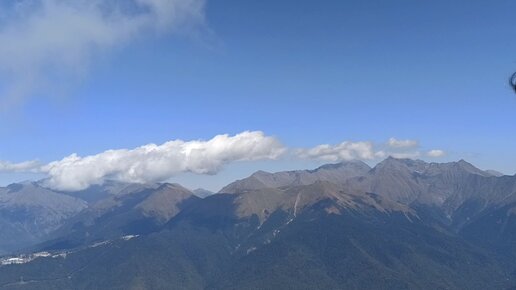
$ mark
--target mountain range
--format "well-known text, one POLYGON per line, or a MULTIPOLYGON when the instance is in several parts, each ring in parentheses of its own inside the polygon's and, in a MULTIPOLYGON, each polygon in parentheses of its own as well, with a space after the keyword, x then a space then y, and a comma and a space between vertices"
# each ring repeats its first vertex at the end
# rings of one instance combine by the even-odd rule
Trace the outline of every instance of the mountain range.
POLYGON ((447 163, 429 163, 419 160, 389 158, 372 168, 359 160, 325 165, 316 169, 271 173, 260 171, 226 186, 216 194, 202 190, 191 191, 177 184, 124 184, 110 181, 79 192, 61 192, 48 189, 38 182, 14 184, 0 190, 0 251, 4 256, 0 270, 0 289, 516 289, 516 176, 506 176, 494 171, 484 171, 463 160, 447 163))

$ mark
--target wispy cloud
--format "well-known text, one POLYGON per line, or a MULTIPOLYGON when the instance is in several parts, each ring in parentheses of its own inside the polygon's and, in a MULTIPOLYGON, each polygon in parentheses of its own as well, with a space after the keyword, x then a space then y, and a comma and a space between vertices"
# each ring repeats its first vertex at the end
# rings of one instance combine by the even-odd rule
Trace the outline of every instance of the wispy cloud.
MULTIPOLYGON (((295 154, 301 158, 335 162, 355 159, 364 160, 373 160, 385 158, 391 156, 397 158, 409 158, 413 159, 422 157, 419 141, 411 140, 403 140, 391 138, 383 144, 376 144, 371 141, 360 141, 356 142, 350 141, 345 141, 335 145, 326 144, 316 146, 312 148, 298 149, 295 154)), ((431 150, 424 156, 431 158, 436 158, 444 156, 445 152, 441 150, 431 150)))
POLYGON ((0 161, 0 172, 32 172, 39 171, 41 166, 39 162, 35 161, 29 161, 17 163, 6 162, 4 161, 0 161))
POLYGON ((304 158, 311 159, 315 159, 334 162, 344 160, 354 160, 352 159, 369 160, 376 158, 376 153, 372 142, 354 142, 346 141, 336 145, 332 145, 326 144, 316 146, 312 148, 306 149, 300 149, 296 152, 299 157, 304 158))
POLYGON ((0 92, 0 110, 22 101, 37 90, 54 90, 64 83, 73 82, 87 72, 91 61, 96 54, 105 52, 128 43, 135 38, 148 33, 162 33, 187 31, 204 24, 204 0, 126 0, 122 1, 86 0, 20 0, 12 4, 1 3, 3 10, 0 16, 0 74, 4 86, 0 92))
POLYGON ((408 140, 399 140, 395 138, 390 138, 387 143, 390 147, 395 148, 415 148, 419 146, 418 141, 414 140, 406 139, 408 140))
POLYGON ((442 150, 435 149, 427 152, 426 155, 429 157, 438 158, 442 157, 446 155, 446 152, 442 150))

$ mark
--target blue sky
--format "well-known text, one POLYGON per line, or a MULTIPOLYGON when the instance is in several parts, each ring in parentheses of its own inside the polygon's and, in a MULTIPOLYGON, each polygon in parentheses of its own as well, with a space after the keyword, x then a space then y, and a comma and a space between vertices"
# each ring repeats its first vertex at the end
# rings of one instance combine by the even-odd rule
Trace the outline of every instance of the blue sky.
MULTIPOLYGON (((59 160, 73 153, 84 156, 97 154, 109 149, 133 148, 150 143, 160 144, 170 140, 207 140, 218 134, 237 134, 246 130, 263 132, 278 139, 289 148, 308 148, 322 144, 337 144, 345 140, 381 143, 391 138, 417 140, 422 151, 439 148, 447 153, 436 161, 465 159, 484 169, 496 169, 508 174, 516 173, 516 97, 507 85, 507 78, 516 68, 516 1, 382 1, 378 0, 358 1, 270 1, 206 1, 204 13, 205 21, 201 26, 174 32, 141 33, 87 56, 78 76, 69 78, 67 66, 62 73, 54 73, 52 65, 41 69, 52 78, 42 89, 29 90, 20 102, 0 112, 0 160, 14 162, 38 159, 43 163, 59 160)), ((218 175, 179 174, 171 179, 193 187, 197 185, 215 189, 235 178, 241 178, 258 169, 277 170, 316 166, 324 161, 284 158, 279 160, 227 164, 218 175)), ((0 183, 4 184, 31 176, 26 174, 5 172, 0 174, 0 183)), ((0 80, 0 92, 8 90, 11 77, 5 72, 0 80)), ((20 19, 6 18, 0 25, 8 27, 20 19)), ((6 5, 2 14, 9 14, 11 10, 6 5)))

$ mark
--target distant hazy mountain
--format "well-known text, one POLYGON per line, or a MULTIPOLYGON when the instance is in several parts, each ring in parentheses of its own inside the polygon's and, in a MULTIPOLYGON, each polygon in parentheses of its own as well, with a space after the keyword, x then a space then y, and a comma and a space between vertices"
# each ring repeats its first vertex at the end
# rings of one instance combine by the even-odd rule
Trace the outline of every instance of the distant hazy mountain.
POLYGON ((214 194, 214 192, 201 188, 199 188, 192 191, 196 196, 201 198, 205 198, 214 194))
POLYGON ((56 233, 59 237, 36 248, 50 251, 51 257, 39 258, 22 265, 0 265, 0 289, 183 289, 514 289, 516 285, 516 176, 503 176, 479 169, 464 161, 445 163, 428 163, 417 160, 387 158, 372 169, 359 161, 325 166, 312 170, 273 173, 257 172, 248 178, 234 182, 218 193, 202 199, 179 185, 168 184, 145 186, 112 186, 119 189, 89 203, 88 207, 66 221, 56 233))
POLYGON ((44 237, 64 224, 67 220, 80 212, 87 207, 87 203, 83 200, 66 195, 54 192, 39 186, 35 183, 22 183, 20 184, 12 184, 5 188, 0 188, 0 253, 5 253, 21 249, 42 241, 44 237))
POLYGON ((177 184, 168 184, 124 187, 124 191, 116 193, 96 202, 69 220, 63 226, 53 233, 50 240, 38 246, 40 249, 71 248, 84 246, 90 243, 113 239, 128 235, 139 235, 155 231, 180 212, 182 208, 200 199, 187 189, 177 184))
MULTIPOLYGON (((148 184, 126 183, 107 180, 103 184, 97 185, 93 185, 88 188, 84 190, 68 192, 60 192, 74 197, 79 198, 91 204, 93 204, 103 199, 114 196, 123 195, 130 193, 141 191, 151 188, 155 188, 159 186, 159 184, 148 184)), ((44 184, 44 181, 39 183, 44 184)))

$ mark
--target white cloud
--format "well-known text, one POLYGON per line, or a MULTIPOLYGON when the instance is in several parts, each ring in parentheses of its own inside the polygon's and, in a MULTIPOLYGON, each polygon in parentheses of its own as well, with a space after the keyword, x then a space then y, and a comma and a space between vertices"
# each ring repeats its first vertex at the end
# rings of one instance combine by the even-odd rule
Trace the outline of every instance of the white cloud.
POLYGON ((39 162, 35 161, 28 161, 19 163, 15 163, 0 161, 0 172, 29 172, 38 171, 40 166, 39 162))
POLYGON ((442 150, 435 149, 427 152, 426 154, 428 157, 437 158, 442 157, 446 155, 446 152, 442 150))
POLYGON ((418 142, 415 140, 399 140, 395 138, 390 138, 387 143, 390 147, 395 148, 415 148, 419 146, 418 142))
POLYGON ((48 175, 46 185, 52 188, 62 190, 77 190, 84 189, 94 184, 101 184, 106 178, 126 182, 134 182, 141 183, 163 181, 182 172, 191 172, 201 174, 214 174, 221 170, 223 166, 231 162, 240 161, 266 159, 275 159, 283 153, 284 149, 277 139, 267 136, 258 131, 251 132, 247 131, 234 136, 219 135, 208 141, 188 141, 176 140, 167 142, 161 145, 151 144, 132 149, 109 150, 96 155, 83 157, 73 154, 61 160, 50 163, 42 167, 41 171, 48 175))
POLYGON ((313 159, 317 159, 325 161, 329 161, 334 162, 344 160, 354 160, 352 159, 370 160, 375 158, 375 154, 372 142, 354 142, 346 141, 336 145, 323 144, 325 145, 319 145, 310 149, 301 149, 297 151, 297 155, 302 158, 313 159))
POLYGON ((45 90, 55 91, 62 87, 62 83, 73 82, 86 72, 92 58, 97 53, 111 50, 132 40, 136 37, 154 32, 159 33, 187 31, 194 27, 200 27, 204 22, 204 0, 115 0, 111 1, 97 0, 20 0, 11 5, 2 3, 4 9, 0 15, 0 71, 3 85, 8 84, 0 93, 0 109, 18 102, 36 91, 45 90))
POLYGON ((412 151, 408 152, 394 152, 387 154, 390 156, 400 159, 415 159, 420 157, 421 155, 422 154, 418 151, 412 151))
MULTIPOLYGON (((419 149, 419 142, 412 140, 399 140, 391 137, 385 144, 378 144, 368 141, 362 141, 356 142, 346 141, 336 145, 330 145, 328 144, 320 145, 307 149, 299 149, 296 151, 296 155, 301 158, 335 162, 355 159, 362 160, 369 160, 382 159, 391 156, 395 158, 407 158, 414 159, 419 158, 423 155, 419 149)), ((442 157, 445 153, 441 150, 432 150, 425 155, 428 157, 442 157)))

